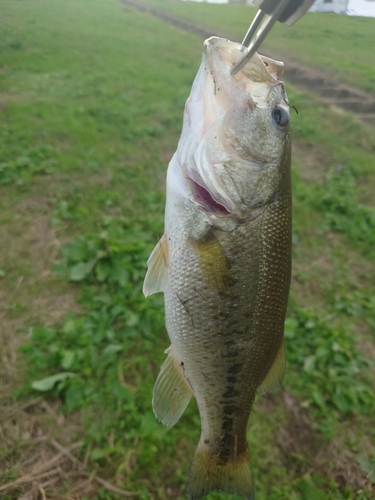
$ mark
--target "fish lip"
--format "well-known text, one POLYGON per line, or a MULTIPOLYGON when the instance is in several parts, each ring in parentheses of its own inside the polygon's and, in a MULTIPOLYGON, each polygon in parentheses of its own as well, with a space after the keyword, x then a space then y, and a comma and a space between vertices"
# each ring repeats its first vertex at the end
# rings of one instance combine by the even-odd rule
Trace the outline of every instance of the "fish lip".
MULTIPOLYGON (((223 40, 217 36, 212 36, 205 40, 203 46, 203 59, 206 67, 216 79, 217 75, 217 66, 224 63, 227 67, 228 71, 226 76, 231 83, 237 82, 244 77, 249 79, 249 75, 245 76, 249 67, 256 65, 263 69, 263 77, 267 75, 266 81, 269 83, 273 82, 275 86, 283 83, 281 79, 284 72, 284 63, 280 61, 276 61, 266 56, 264 56, 256 52, 240 71, 233 76, 230 72, 231 68, 235 66, 240 61, 243 56, 242 47, 240 43, 237 44, 237 50, 233 52, 233 45, 231 45, 230 50, 226 51, 224 46, 221 51, 215 48, 216 43, 220 45, 223 40)), ((225 40, 230 43, 234 44, 228 40, 225 40)))
MULTIPOLYGON (((223 47, 223 39, 216 36, 211 36, 203 42, 203 57, 205 58, 205 62, 209 67, 210 70, 216 70, 216 65, 218 62, 223 63, 227 66, 228 70, 227 75, 230 80, 237 80, 237 76, 229 74, 231 67, 238 63, 243 55, 241 51, 241 44, 237 42, 237 50, 233 52, 233 43, 226 39, 223 47), (217 44, 219 48, 215 47, 217 44), (226 41, 228 44, 226 47, 226 41)), ((257 52, 255 58, 259 57, 257 52)))
MULTIPOLYGON (((223 57, 216 51, 214 47, 216 43, 220 41, 220 38, 213 36, 205 40, 203 45, 204 47, 203 53, 204 63, 207 71, 210 72, 215 81, 217 78, 217 65, 223 64, 223 57)), ((227 62, 228 68, 228 73, 225 77, 229 79, 227 80, 232 80, 232 75, 230 75, 230 66, 227 62)))

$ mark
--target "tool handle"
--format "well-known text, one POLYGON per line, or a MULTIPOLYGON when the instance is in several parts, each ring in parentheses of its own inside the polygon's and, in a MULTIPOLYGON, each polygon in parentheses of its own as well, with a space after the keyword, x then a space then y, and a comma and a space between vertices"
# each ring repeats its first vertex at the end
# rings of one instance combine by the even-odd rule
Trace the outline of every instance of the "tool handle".
MULTIPOLYGON (((292 26, 298 19, 300 19, 311 6, 315 0, 291 0, 288 4, 284 9, 278 18, 278 21, 288 26, 292 26)), ((257 7, 267 14, 271 16, 275 9, 280 2, 280 0, 253 0, 253 5, 257 7)))

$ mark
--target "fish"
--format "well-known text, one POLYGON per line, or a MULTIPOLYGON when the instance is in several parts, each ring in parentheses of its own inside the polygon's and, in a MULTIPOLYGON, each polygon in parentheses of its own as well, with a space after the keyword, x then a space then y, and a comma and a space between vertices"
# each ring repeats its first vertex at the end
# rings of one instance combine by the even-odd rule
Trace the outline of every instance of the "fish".
POLYGON ((157 419, 168 427, 174 425, 184 412, 192 396, 196 398, 201 421, 201 436, 189 469, 187 492, 191 500, 200 500, 215 489, 251 500, 254 494, 250 455, 246 436, 248 422, 256 393, 276 392, 281 386, 285 370, 284 324, 290 283, 291 265, 291 230, 292 216, 290 112, 282 77, 284 64, 256 53, 236 75, 229 72, 242 56, 241 44, 213 36, 204 42, 202 60, 185 107, 182 130, 177 149, 169 164, 167 174, 164 234, 149 257, 143 292, 146 297, 157 292, 164 292, 165 322, 171 344, 154 386, 152 406, 157 419))

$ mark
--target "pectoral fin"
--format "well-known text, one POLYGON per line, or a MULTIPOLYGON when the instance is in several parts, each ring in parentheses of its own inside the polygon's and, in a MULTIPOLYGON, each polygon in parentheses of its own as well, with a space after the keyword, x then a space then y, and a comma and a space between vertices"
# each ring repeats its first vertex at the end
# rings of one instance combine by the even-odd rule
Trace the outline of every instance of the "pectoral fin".
POLYGON ((192 395, 192 390, 185 378, 183 372, 183 364, 178 364, 170 347, 166 352, 168 352, 168 356, 162 366, 154 387, 153 394, 153 408, 156 418, 165 425, 170 426, 174 425, 179 419, 185 410, 189 402, 192 395))
POLYGON ((152 294, 163 291, 167 282, 168 254, 168 242, 165 234, 163 236, 155 247, 150 256, 147 263, 148 264, 148 268, 143 286, 143 292, 146 298, 147 297, 152 294))
POLYGON ((225 293, 229 292, 232 282, 231 272, 228 260, 220 243, 211 229, 201 240, 192 240, 195 249, 198 257, 202 274, 206 281, 212 288, 225 293))
POLYGON ((275 393, 281 388, 285 372, 286 364, 285 347, 285 343, 284 338, 276 356, 275 360, 268 373, 266 377, 258 388, 258 394, 275 393))

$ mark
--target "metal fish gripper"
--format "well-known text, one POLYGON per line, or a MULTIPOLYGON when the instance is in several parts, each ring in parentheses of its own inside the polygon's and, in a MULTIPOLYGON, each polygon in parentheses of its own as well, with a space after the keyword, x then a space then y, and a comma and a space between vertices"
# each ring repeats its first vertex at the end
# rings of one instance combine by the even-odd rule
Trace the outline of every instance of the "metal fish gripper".
POLYGON ((242 42, 242 46, 241 50, 244 54, 240 60, 231 70, 232 75, 237 73, 255 53, 270 31, 275 23, 278 21, 288 26, 291 26, 304 15, 314 2, 316 0, 253 0, 253 5, 259 9, 242 42))

